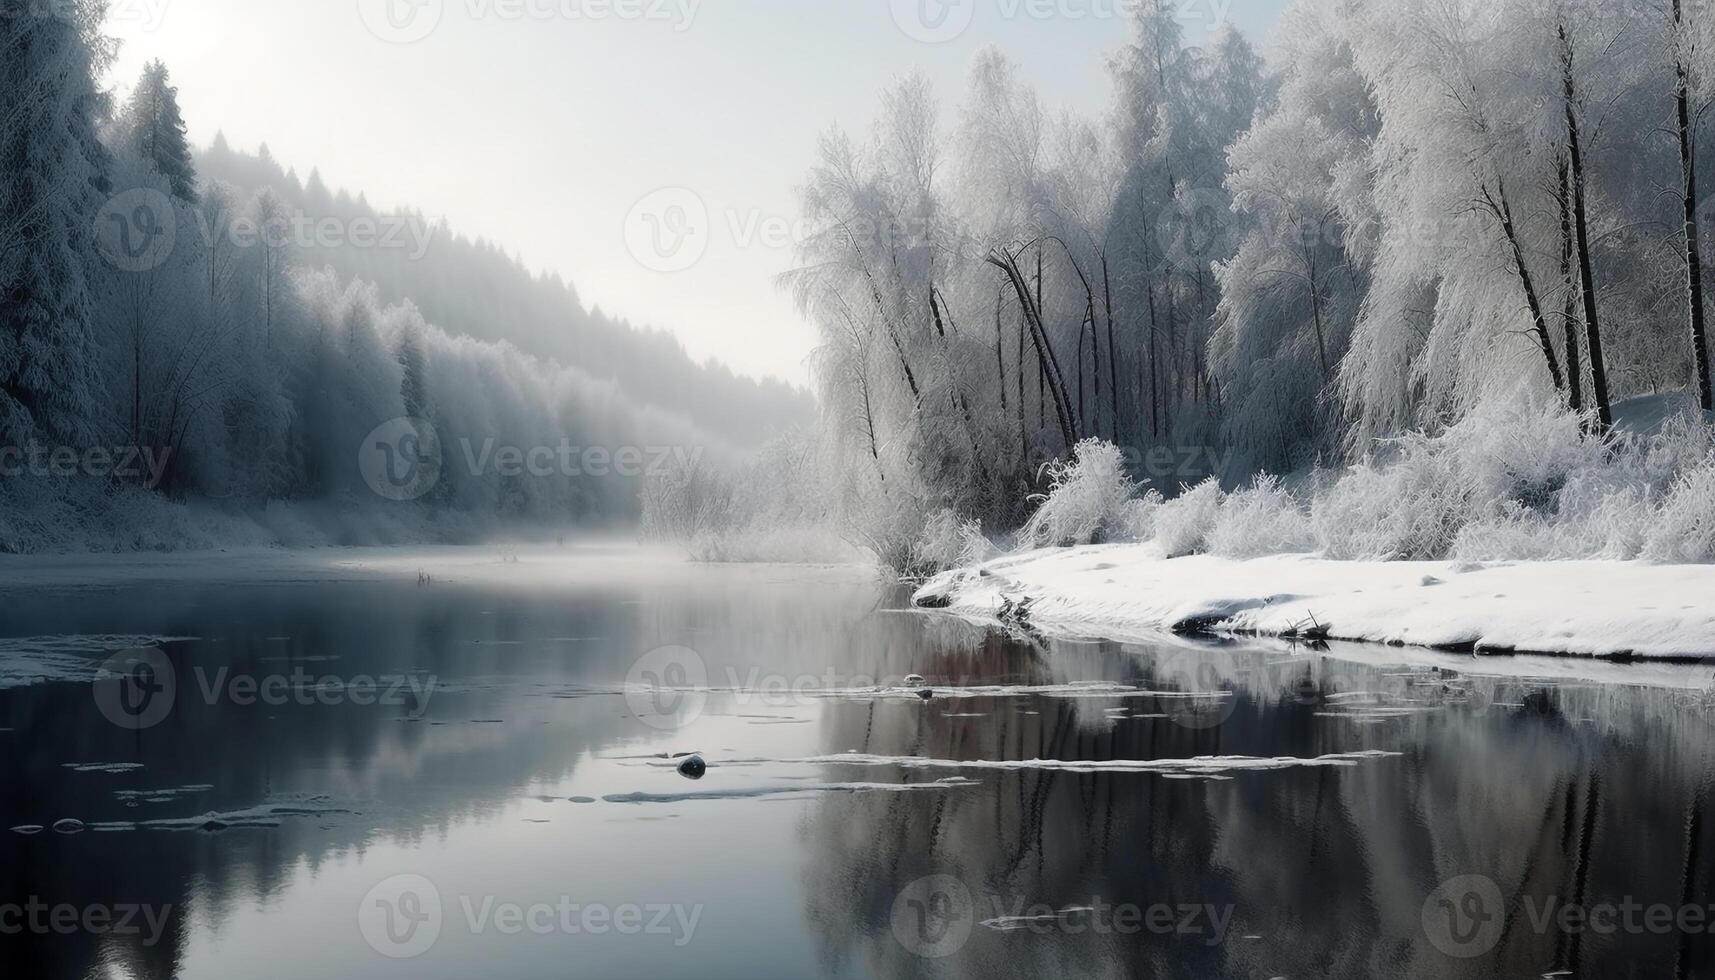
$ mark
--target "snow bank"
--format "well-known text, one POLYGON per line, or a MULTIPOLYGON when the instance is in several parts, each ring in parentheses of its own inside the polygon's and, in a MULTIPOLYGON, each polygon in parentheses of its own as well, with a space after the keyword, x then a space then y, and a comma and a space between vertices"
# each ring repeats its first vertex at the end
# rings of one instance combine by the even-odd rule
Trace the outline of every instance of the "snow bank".
POLYGON ((1608 561, 1521 563, 1337 561, 1305 555, 1276 556, 1246 561, 1203 555, 1168 560, 1158 545, 1102 546, 1028 553, 937 576, 916 593, 915 604, 980 618, 1024 618, 1033 628, 1064 635, 1136 635, 1161 631, 1291 636, 1301 635, 1462 651, 1666 658, 1715 658, 1715 566, 1608 561))

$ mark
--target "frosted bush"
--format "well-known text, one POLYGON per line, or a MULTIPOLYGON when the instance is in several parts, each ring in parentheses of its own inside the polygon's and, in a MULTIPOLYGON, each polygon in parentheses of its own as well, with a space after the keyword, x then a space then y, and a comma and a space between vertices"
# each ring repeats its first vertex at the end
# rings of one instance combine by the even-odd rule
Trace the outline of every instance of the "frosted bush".
POLYGON ((1045 469, 1051 490, 1019 534, 1019 546, 1028 548, 1077 546, 1118 540, 1134 530, 1142 515, 1132 506, 1139 490, 1126 471, 1123 454, 1119 448, 1096 438, 1078 443, 1071 460, 1054 461, 1045 469))
POLYGON ((1389 459, 1356 467, 1316 495, 1311 514, 1316 537, 1328 557, 1349 560, 1429 560, 1455 556, 1474 559, 1572 557, 1590 551, 1619 557, 1636 548, 1642 502, 1635 494, 1636 476, 1614 460, 1631 459, 1616 442, 1587 435, 1577 415, 1499 407, 1481 410, 1435 437, 1415 433, 1387 443, 1389 459))
POLYGON ((1309 517, 1286 490, 1278 477, 1263 476, 1257 478, 1251 487, 1226 496, 1221 502, 1214 526, 1208 537, 1208 548, 1211 553, 1234 558, 1252 558, 1266 555, 1309 552, 1315 549, 1316 540, 1309 517))
POLYGON ((1676 482, 1662 507, 1644 548, 1644 555, 1651 560, 1674 563, 1700 563, 1715 562, 1715 455, 1711 455, 1699 466, 1686 473, 1676 482))
POLYGON ((1223 497, 1218 481, 1212 478, 1194 488, 1186 490, 1180 497, 1163 503, 1155 511, 1155 542, 1169 558, 1173 558, 1202 553, 1208 550, 1209 538, 1219 518, 1223 497))
POLYGON ((1511 501, 1544 513, 1553 509, 1553 498, 1574 474, 1604 468, 1611 443, 1586 433, 1578 416, 1555 410, 1521 410, 1503 405, 1479 410, 1435 439, 1418 441, 1418 451, 1448 456, 1459 491, 1465 496, 1465 516, 1474 519, 1504 510, 1511 501))
POLYGON ((1450 459, 1427 450, 1423 437, 1408 438, 1402 458, 1389 467, 1358 466, 1316 495, 1312 505, 1311 522, 1316 541, 1327 557, 1342 560, 1417 560, 1444 556, 1456 536, 1463 502, 1450 459))
POLYGON ((1151 541, 1155 536, 1156 516, 1165 500, 1159 492, 1150 490, 1141 497, 1127 502, 1118 517, 1112 538, 1115 542, 1132 543, 1151 541))
POLYGON ((914 565, 923 572, 935 572, 979 564, 994 558, 998 551, 982 532, 981 521, 961 519, 955 511, 946 509, 930 518, 915 548, 914 565))

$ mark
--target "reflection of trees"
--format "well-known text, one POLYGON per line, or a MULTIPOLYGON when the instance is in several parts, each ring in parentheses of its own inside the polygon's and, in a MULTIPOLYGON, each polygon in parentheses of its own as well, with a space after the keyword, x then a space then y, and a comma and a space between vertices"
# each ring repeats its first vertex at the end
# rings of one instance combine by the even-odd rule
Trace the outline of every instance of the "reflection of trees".
MULTIPOLYGON (((425 722, 398 721, 400 709, 204 706, 194 695, 161 727, 136 736, 105 723, 80 685, 0 692, 1 826, 58 819, 124 820, 241 809, 277 794, 328 794, 361 814, 223 834, 116 833, 24 838, 0 831, 0 897, 38 894, 49 902, 174 905, 163 944, 24 936, 0 939, 0 976, 84 976, 109 961, 136 977, 172 977, 198 928, 250 903, 279 896, 296 872, 387 838, 410 842, 492 814, 532 786, 569 776, 581 758, 646 733, 608 702, 535 696, 620 682, 636 654, 664 643, 692 646, 708 660, 713 684, 755 665, 777 675, 894 678, 920 672, 934 683, 1062 683, 1119 679, 1157 690, 1195 683, 1237 691, 1230 718, 1209 729, 1159 719, 1111 721, 1103 701, 827 702, 820 708, 826 750, 944 758, 1153 759, 1213 755, 1310 756, 1375 747, 1404 753, 1356 768, 1262 772, 1216 783, 1043 771, 974 774, 982 787, 945 793, 857 795, 816 801, 805 823, 807 914, 828 967, 879 975, 1427 977, 1540 974, 1561 966, 1589 975, 1704 976, 1715 970, 1708 938, 1535 935, 1521 897, 1650 902, 1710 901, 1708 794, 1715 749, 1705 709, 1681 694, 1606 686, 1461 679, 1243 645, 1136 650, 1108 644, 1025 645, 948 619, 876 608, 874 592, 793 569, 698 570, 655 582, 535 589, 379 585, 149 589, 8 604, 0 634, 147 632, 203 638, 170 650, 181 665, 204 662, 255 675, 305 668, 338 675, 424 670, 444 679, 425 722), (893 902, 903 885, 932 873, 953 874, 979 895, 1059 907, 1090 902, 1235 905, 1229 941, 1211 948, 1199 937, 1005 935, 979 929, 961 955, 930 964, 901 949, 889 928, 893 902), (1490 875, 1513 900, 1501 948, 1473 965, 1449 961, 1425 942, 1422 901, 1439 882, 1466 872, 1490 875), (125 809, 114 788, 170 788, 195 783, 216 788, 177 804, 125 809), (69 773, 63 762, 145 762, 135 778, 69 773), (1364 704, 1424 709, 1367 724, 1350 716, 1364 704)), ((862 779, 922 781, 926 773, 863 771, 862 779)))
MULTIPOLYGON (((1571 968, 1579 976, 1698 976, 1715 968, 1709 937, 1538 934, 1525 900, 1585 903, 1711 904, 1711 831, 1703 818, 1715 750, 1707 709, 1672 691, 1474 678, 1231 647, 1205 650, 1219 684, 1236 690, 1235 711, 1218 729, 1197 731, 1163 719, 1109 722, 1091 702, 1038 699, 960 707, 988 717, 950 719, 932 705, 836 705, 825 727, 827 750, 974 759, 1156 759, 1224 754, 1304 757, 1379 747, 1403 755, 1348 769, 1303 769, 1241 775, 1231 782, 1172 782, 1156 776, 1035 771, 977 774, 983 789, 932 795, 901 794, 820 801, 807 824, 809 913, 830 966, 857 966, 878 975, 1042 976, 1046 975, 1408 977, 1518 976, 1571 968), (1060 907, 1090 902, 1235 905, 1228 941, 1212 949, 1196 937, 1035 936, 978 929, 962 953, 944 960, 919 960, 895 941, 889 924, 893 898, 910 882, 930 874, 953 874, 978 895, 978 919, 994 914, 983 895, 1060 907), (1500 947, 1476 961, 1451 960, 1427 942, 1423 903, 1440 883, 1465 873, 1490 876, 1509 899, 1500 947), (1395 717, 1369 717, 1355 704, 1395 709, 1395 717)), ((929 658, 969 658, 974 648, 994 671, 1037 685, 1103 676, 1171 690, 1157 669, 1181 663, 1177 648, 1118 656, 1113 648, 1057 645, 1050 655, 992 638, 929 658)))
POLYGON ((722 654, 755 658, 775 649, 804 649, 860 619, 874 603, 860 588, 802 587, 759 605, 756 579, 681 569, 666 580, 564 588, 494 588, 364 582, 292 586, 136 586, 105 593, 35 596, 3 607, 0 636, 143 634, 200 638, 167 647, 178 671, 179 698, 166 723, 143 733, 124 732, 101 718, 86 684, 57 684, 1 693, 0 754, 0 903, 38 896, 54 904, 173 906, 161 944, 88 936, 0 936, 0 977, 56 978, 106 974, 105 962, 139 978, 172 977, 191 939, 188 915, 216 929, 231 911, 279 896, 297 871, 385 838, 409 844, 493 815, 535 784, 561 781, 585 758, 648 732, 608 699, 560 700, 550 695, 581 685, 614 690, 638 653, 665 642, 697 645, 703 629, 722 654), (345 677, 422 671, 440 678, 425 719, 409 722, 407 707, 205 704, 191 668, 198 665, 256 677, 293 672, 345 677), (279 829, 230 831, 218 835, 145 831, 21 837, 5 828, 74 816, 87 822, 144 820, 247 809, 271 798, 323 796, 356 814, 286 820, 279 829), (126 807, 114 789, 165 790, 203 783, 215 788, 170 803, 126 807), (147 768, 127 776, 69 772, 65 763, 139 762, 147 768))

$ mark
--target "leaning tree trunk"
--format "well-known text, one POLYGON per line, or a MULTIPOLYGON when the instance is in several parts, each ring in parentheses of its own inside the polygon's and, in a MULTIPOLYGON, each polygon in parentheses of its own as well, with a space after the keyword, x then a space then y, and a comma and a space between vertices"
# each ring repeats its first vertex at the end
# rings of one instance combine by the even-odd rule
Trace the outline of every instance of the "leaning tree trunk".
POLYGON ((1038 361, 1039 371, 1054 401, 1058 422, 1068 450, 1077 445, 1075 417, 1065 387, 1064 378, 1043 324, 1042 316, 1023 274, 1019 269, 1015 257, 1003 252, 988 257, 987 262, 1001 270, 1012 285, 1030 327, 1038 361))
MULTIPOLYGON (((1690 85, 1689 70, 1682 53, 1676 60, 1678 136, 1682 169, 1682 196, 1686 263, 1688 278, 1689 324, 1700 405, 1704 411, 1715 410, 1715 390, 1712 385, 1706 324, 1698 215, 1696 156, 1690 109, 1690 85)), ((1673 14, 1677 31, 1684 32, 1682 0, 1673 0, 1673 14)))
POLYGON ((1528 308, 1533 320, 1533 331, 1543 355, 1556 391, 1565 390, 1558 360, 1553 345, 1544 307, 1528 265, 1503 181, 1498 182, 1498 202, 1485 185, 1482 192, 1487 206, 1498 220, 1511 248, 1516 270, 1526 297, 1528 308))
POLYGON ((1590 245, 1585 171, 1579 126, 1577 118, 1572 46, 1565 27, 1561 25, 1559 33, 1563 51, 1564 94, 1568 144, 1571 167, 1574 219, 1593 391, 1600 424, 1604 431, 1612 429, 1613 414, 1607 381, 1600 329, 1600 322, 1590 245))

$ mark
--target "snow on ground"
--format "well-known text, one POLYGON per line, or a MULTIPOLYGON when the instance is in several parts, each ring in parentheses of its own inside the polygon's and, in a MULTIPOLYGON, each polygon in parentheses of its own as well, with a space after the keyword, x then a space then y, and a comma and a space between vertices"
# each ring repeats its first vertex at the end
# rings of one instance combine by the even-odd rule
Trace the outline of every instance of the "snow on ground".
POLYGON ((1053 634, 1129 638, 1160 632, 1201 632, 1281 636, 1321 628, 1328 638, 1467 651, 1666 658, 1715 658, 1715 566, 1655 565, 1631 562, 1339 562, 1306 555, 1277 556, 1247 561, 1201 556, 1167 560, 1155 545, 1118 545, 1032 552, 937 576, 916 593, 915 604, 981 618, 1008 618, 1023 604, 1029 625, 1053 634))

